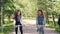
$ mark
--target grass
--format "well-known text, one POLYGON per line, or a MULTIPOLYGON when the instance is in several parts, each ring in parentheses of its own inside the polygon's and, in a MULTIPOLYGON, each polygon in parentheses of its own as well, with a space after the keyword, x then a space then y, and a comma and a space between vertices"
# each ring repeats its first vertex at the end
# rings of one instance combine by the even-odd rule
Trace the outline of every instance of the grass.
POLYGON ((1 31, 2 27, 0 25, 0 34, 3 34, 2 29, 1 31))
POLYGON ((60 32, 60 28, 57 23, 57 21, 55 27, 54 24, 51 22, 50 21, 48 25, 50 26, 47 27, 53 28, 58 32, 60 32))
POLYGON ((8 34, 13 31, 14 27, 13 26, 13 21, 9 21, 11 22, 5 22, 5 24, 3 26, 3 33, 2 31, 2 27, 0 27, 0 34, 8 34))

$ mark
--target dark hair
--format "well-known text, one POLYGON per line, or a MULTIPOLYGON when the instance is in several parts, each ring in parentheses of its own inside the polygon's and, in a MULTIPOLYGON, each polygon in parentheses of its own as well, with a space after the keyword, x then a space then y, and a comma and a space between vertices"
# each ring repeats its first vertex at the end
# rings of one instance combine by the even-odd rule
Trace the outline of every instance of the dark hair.
POLYGON ((19 10, 17 10, 17 14, 19 11, 21 16, 21 11, 19 10))
POLYGON ((19 11, 20 13, 20 17, 21 15, 21 11, 20 10, 16 10, 14 14, 15 16, 16 17, 18 13, 19 11))
POLYGON ((39 13, 40 11, 42 16, 43 15, 43 11, 42 10, 38 10, 39 13))

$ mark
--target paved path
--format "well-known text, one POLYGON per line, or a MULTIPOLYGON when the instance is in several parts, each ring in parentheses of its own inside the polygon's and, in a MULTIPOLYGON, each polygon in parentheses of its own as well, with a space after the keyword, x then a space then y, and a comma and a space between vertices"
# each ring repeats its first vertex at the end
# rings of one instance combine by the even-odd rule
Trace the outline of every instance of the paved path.
MULTIPOLYGON (((25 20, 25 23, 23 27, 23 30, 24 34, 38 34, 37 30, 36 32, 37 28, 35 24, 33 19, 32 21, 31 21, 26 22, 25 20), (29 22, 30 22, 30 23, 29 24, 29 22)), ((57 32, 53 29, 45 27, 44 29, 44 33, 47 34, 60 34, 57 32)), ((14 30, 13 32, 9 33, 11 34, 15 34, 14 30)), ((20 32, 18 33, 20 34, 20 32)))

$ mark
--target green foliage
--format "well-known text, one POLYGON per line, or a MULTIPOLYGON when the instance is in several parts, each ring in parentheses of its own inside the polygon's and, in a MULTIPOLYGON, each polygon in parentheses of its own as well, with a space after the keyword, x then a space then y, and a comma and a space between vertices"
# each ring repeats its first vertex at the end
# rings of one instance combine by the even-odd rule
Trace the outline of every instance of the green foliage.
POLYGON ((60 28, 57 22, 56 23, 55 27, 54 25, 50 20, 48 26, 48 27, 53 28, 57 31, 60 32, 60 28))
POLYGON ((55 1, 51 1, 47 4, 49 4, 48 7, 48 11, 49 13, 47 14, 51 13, 49 14, 53 13, 55 15, 59 15, 60 14, 59 10, 60 12, 60 0, 58 1, 59 0, 55 1))
MULTIPOLYGON (((6 17, 10 15, 11 16, 14 12, 16 9, 22 10, 21 11, 22 13, 25 18, 35 18, 37 13, 37 10, 40 9, 46 11, 46 9, 48 13, 50 16, 53 12, 54 15, 59 15, 60 13, 60 0, 58 1, 46 0, 3 0, 3 2, 1 2, 1 0, 0 1, 0 15, 1 13, 1 6, 4 6, 4 10, 3 8, 4 12, 3 10, 4 16, 5 17, 6 17)), ((7 30, 8 32, 11 30, 8 31, 7 28, 7 26, 5 26, 4 30, 4 34, 7 30)), ((13 26, 8 26, 8 27, 12 27, 13 26)), ((1 17, 0 19, 1 21, 1 17)), ((51 24, 50 23, 50 25, 51 25, 51 24)), ((0 27, 0 29, 1 29, 1 28, 0 27)))
POLYGON ((3 25, 4 27, 5 28, 0 27, 0 34, 4 33, 2 34, 8 34, 13 31, 14 27, 13 29, 13 24, 11 20, 10 23, 6 22, 4 23, 7 23, 3 25), (3 33, 2 31, 3 28, 3 33))
POLYGON ((28 17, 31 16, 31 17, 36 15, 37 7, 37 2, 36 1, 38 0, 14 0, 14 7, 15 5, 16 9, 20 9, 22 12, 24 16, 24 17, 28 17))
MULTIPOLYGON (((30 17, 34 16, 35 18, 36 14, 36 11, 39 9, 46 11, 47 8, 48 14, 52 14, 53 12, 56 16, 56 14, 59 15, 60 14, 59 10, 60 12, 59 8, 60 10, 60 1, 56 1, 48 0, 7 0, 3 2, 4 8, 4 13, 6 9, 8 11, 9 10, 13 10, 9 12, 15 12, 13 11, 17 9, 21 10, 25 18, 26 17, 32 16, 30 17), (55 12, 56 13, 54 13, 54 12, 55 12)), ((1 4, 2 6, 2 3, 1 4)))
POLYGON ((6 10, 5 9, 4 14, 5 17, 10 16, 12 15, 14 11, 10 10, 6 10))

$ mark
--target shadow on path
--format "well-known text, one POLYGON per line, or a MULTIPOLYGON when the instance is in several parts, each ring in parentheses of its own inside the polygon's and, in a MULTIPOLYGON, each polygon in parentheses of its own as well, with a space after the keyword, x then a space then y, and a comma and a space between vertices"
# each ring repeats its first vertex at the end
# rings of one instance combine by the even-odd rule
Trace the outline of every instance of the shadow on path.
MULTIPOLYGON (((26 24, 28 25, 24 25, 23 28, 23 30, 24 34, 38 34, 36 25, 26 24)), ((47 34, 60 34, 54 30, 50 28, 46 28, 45 26, 44 31, 44 33, 47 34)), ((13 33, 9 33, 12 34, 16 32, 11 32, 13 33)), ((20 32, 18 33, 20 34, 20 32)))

